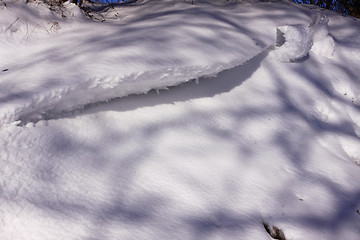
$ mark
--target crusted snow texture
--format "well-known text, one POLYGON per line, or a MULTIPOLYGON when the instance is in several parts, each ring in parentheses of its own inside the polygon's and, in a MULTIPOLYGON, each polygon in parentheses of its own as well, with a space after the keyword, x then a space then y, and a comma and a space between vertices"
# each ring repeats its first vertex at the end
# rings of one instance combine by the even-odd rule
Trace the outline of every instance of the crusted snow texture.
POLYGON ((275 51, 272 52, 273 57, 279 61, 286 62, 293 62, 302 59, 308 55, 310 50, 315 53, 327 57, 331 57, 334 53, 336 48, 334 38, 329 34, 328 23, 329 21, 326 15, 321 14, 317 14, 313 16, 313 20, 311 24, 307 25, 289 25, 279 26, 277 29, 277 39, 275 51))
MULTIPOLYGON (((257 27, 254 19, 250 17, 246 21, 255 23, 247 24, 246 31, 234 31, 238 26, 225 18, 213 18, 214 8, 205 4, 201 7, 194 8, 191 4, 180 2, 176 5, 147 0, 147 7, 135 2, 130 8, 113 9, 118 14, 124 14, 123 19, 113 23, 105 22, 101 23, 101 34, 92 30, 100 24, 85 18, 76 5, 69 3, 64 4, 60 14, 51 11, 40 3, 7 3, 6 7, 0 8, 0 57, 0 71, 9 69, 0 73, 0 127, 20 121, 36 121, 50 115, 55 115, 81 108, 86 105, 132 94, 143 94, 152 89, 159 89, 180 84, 204 76, 212 76, 223 70, 243 64, 271 45, 271 39, 263 34, 262 39, 256 40, 244 32, 250 32, 257 27), (149 4, 162 14, 148 18, 149 4), (215 43, 211 39, 227 39, 215 43), (129 15, 134 18, 123 24, 129 15), (132 14, 133 9, 137 10, 137 14, 132 14), (202 14, 203 18, 198 18, 198 14, 202 14), (224 24, 230 25, 224 29, 224 24), (172 13, 176 10, 177 14, 172 13)), ((222 8, 215 8, 216 14, 221 15, 222 8)))
POLYGON ((286 25, 277 27, 277 47, 272 53, 273 57, 279 61, 286 62, 291 62, 296 61, 302 59, 307 56, 312 46, 312 32, 309 26, 303 25, 286 25))

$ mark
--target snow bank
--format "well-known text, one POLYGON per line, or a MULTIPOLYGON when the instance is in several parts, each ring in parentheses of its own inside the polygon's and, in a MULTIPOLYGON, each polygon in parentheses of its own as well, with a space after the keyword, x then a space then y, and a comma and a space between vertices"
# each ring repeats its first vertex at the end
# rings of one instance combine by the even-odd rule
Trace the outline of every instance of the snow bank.
MULTIPOLYGON (((236 15, 227 4, 214 8, 211 4, 205 3, 195 7, 188 3, 180 1, 175 4, 159 4, 157 11, 152 8, 147 8, 148 4, 157 6, 157 2, 145 4, 141 2, 131 4, 127 7, 109 10, 99 13, 102 17, 118 15, 118 21, 100 22, 85 18, 74 4, 67 4, 54 12, 35 2, 12 4, 1 9, 0 34, 5 37, 0 40, 3 44, 1 49, 0 70, 0 126, 18 121, 30 121, 83 107, 84 105, 127 95, 145 93, 152 89, 161 89, 204 76, 215 75, 221 71, 244 63, 266 49, 271 44, 270 29, 258 38, 257 32, 263 28, 261 19, 258 21, 250 16, 236 15), (119 17, 136 11, 130 22, 119 17), (240 21, 248 23, 246 27, 239 25, 240 21), (100 27, 101 31, 93 31, 100 27), (225 10, 228 14, 224 15, 225 10)), ((260 14, 262 10, 255 7, 254 11, 260 14)))
POLYGON ((202 1, 195 6, 182 1, 161 3, 152 1, 147 3, 137 2, 127 5, 123 8, 106 9, 102 12, 93 12, 90 20, 73 4, 69 2, 51 12, 46 5, 37 2, 23 3, 9 3, 1 8, 0 33, 3 37, 1 41, 4 47, 1 48, 0 71, 0 126, 20 121, 27 122, 58 115, 65 111, 71 111, 86 105, 132 94, 141 94, 153 89, 165 88, 205 76, 215 75, 222 70, 232 68, 243 64, 274 44, 273 28, 277 27, 277 47, 271 54, 279 61, 294 61, 304 58, 312 47, 314 52, 325 55, 332 55, 334 43, 328 34, 327 21, 320 17, 315 19, 311 27, 303 24, 277 26, 282 23, 281 19, 268 24, 263 21, 270 8, 264 3, 261 8, 249 3, 237 4, 234 10, 232 3, 222 3, 214 7, 212 2, 202 1), (251 9, 257 16, 246 14, 246 9, 251 9), (94 31, 101 25, 101 32, 94 31), (93 20, 102 19, 100 23, 93 20))
POLYGON ((29 98, 23 98, 19 101, 12 101, 11 96, 7 96, 12 103, 5 106, 1 109, 4 114, 2 120, 1 124, 18 123, 25 124, 29 122, 36 122, 42 119, 47 119, 56 118, 64 112, 80 109, 87 104, 107 101, 113 98, 122 97, 134 94, 143 94, 153 89, 165 89, 168 87, 174 86, 187 81, 205 76, 212 76, 225 69, 232 67, 237 64, 232 63, 228 65, 211 66, 205 67, 199 66, 179 68, 171 68, 135 73, 130 75, 117 78, 107 77, 91 79, 80 84, 74 84, 62 85, 49 89, 42 89, 38 92, 31 93, 29 98))

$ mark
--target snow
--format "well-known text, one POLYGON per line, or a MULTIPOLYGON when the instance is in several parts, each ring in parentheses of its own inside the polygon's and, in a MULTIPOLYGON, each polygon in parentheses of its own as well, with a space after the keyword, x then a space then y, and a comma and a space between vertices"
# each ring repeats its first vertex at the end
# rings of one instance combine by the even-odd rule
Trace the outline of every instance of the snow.
POLYGON ((313 45, 311 49, 312 51, 316 53, 327 57, 331 57, 334 53, 336 48, 335 46, 335 42, 332 36, 330 34, 329 36, 328 24, 329 20, 327 19, 326 15, 320 15, 320 14, 315 17, 313 24, 312 22, 313 41, 313 45))
MULTIPOLYGON (((9 70, 4 75, 0 84, 2 91, 1 96, 7 103, 6 107, 0 106, 1 125, 9 124, 20 119, 36 119, 45 113, 53 115, 63 111, 70 111, 88 104, 131 94, 145 93, 152 89, 172 86, 198 77, 214 75, 220 71, 242 64, 265 49, 270 44, 272 33, 267 33, 255 40, 247 36, 256 30, 238 25, 235 21, 222 16, 228 8, 218 10, 212 6, 201 8, 189 8, 185 2, 178 5, 159 5, 158 14, 147 12, 139 14, 142 19, 132 19, 131 23, 107 24, 85 21, 77 12, 61 22, 58 18, 51 19, 53 13, 49 12, 41 24, 37 19, 30 21, 30 25, 41 25, 47 30, 35 29, 45 35, 50 31, 55 21, 60 31, 42 39, 25 41, 24 47, 32 50, 10 47, 4 50, 4 55, 11 56, 11 62, 5 57, 0 64, 9 70), (29 77, 36 75, 36 80, 27 81, 29 77), (92 29, 101 28, 101 35, 92 29), (16 84, 13 80, 15 75, 18 79, 16 84), (222 39, 217 44, 213 39, 222 39), (18 81, 23 83, 19 88, 18 81), (184 10, 184 5, 188 7, 184 10)), ((244 17, 235 20, 248 20, 248 24, 259 26, 262 22, 256 23, 252 16, 244 17)), ((15 15, 7 19, 18 19, 19 24, 26 20, 15 15)), ((24 31, 15 31, 24 36, 24 31)), ((69 12, 75 7, 70 5, 69 12)), ((10 20, 5 25, 11 25, 10 20)), ((11 31, 16 26, 10 26, 11 31)), ((28 27, 22 26, 22 30, 28 27)))
POLYGON ((65 3, 64 7, 53 12, 40 2, 0 1, 0 240, 42 240, 183 239, 271 239, 263 223, 280 228, 287 239, 301 240, 316 239, 360 239, 360 78, 360 24, 358 20, 308 6, 300 6, 285 1, 275 2, 195 1, 195 6, 188 1, 162 1, 148 0, 122 5, 92 14, 93 20, 87 18, 73 4, 65 3))
POLYGON ((309 54, 309 52, 313 45, 311 29, 307 26, 299 25, 286 25, 284 26, 279 26, 277 29, 277 42, 278 48, 276 48, 274 52, 272 52, 276 60, 285 62, 301 60, 309 54))

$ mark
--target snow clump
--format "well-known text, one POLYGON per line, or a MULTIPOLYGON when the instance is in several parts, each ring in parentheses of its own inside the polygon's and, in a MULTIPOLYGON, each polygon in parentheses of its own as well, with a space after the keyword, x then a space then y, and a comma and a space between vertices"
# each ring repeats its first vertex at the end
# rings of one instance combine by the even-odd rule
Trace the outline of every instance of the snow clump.
POLYGON ((310 26, 312 30, 313 34, 313 45, 311 49, 314 53, 325 56, 326 57, 330 57, 334 54, 335 50, 335 42, 332 36, 329 35, 329 33, 328 24, 329 20, 325 15, 319 14, 313 18, 313 22, 310 26))
POLYGON ((277 27, 277 36, 276 49, 271 53, 276 60, 283 62, 293 62, 302 59, 307 56, 312 46, 312 34, 311 30, 308 26, 304 25, 286 25, 277 27))
POLYGON ((307 26, 302 24, 294 25, 285 25, 277 27, 277 37, 275 50, 270 53, 277 60, 283 62, 294 62, 300 60, 304 58, 308 55, 310 50, 315 53, 326 57, 330 57, 334 54, 335 50, 335 42, 333 38, 329 33, 328 24, 329 20, 324 14, 318 14, 313 17, 312 23, 307 26))

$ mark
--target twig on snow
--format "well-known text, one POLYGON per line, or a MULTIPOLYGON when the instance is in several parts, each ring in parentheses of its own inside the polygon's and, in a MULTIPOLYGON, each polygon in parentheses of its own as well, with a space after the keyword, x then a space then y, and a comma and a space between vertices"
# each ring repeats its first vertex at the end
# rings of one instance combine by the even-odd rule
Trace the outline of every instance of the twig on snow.
POLYGON ((19 17, 7 27, 5 31, 6 33, 19 19, 19 17))

